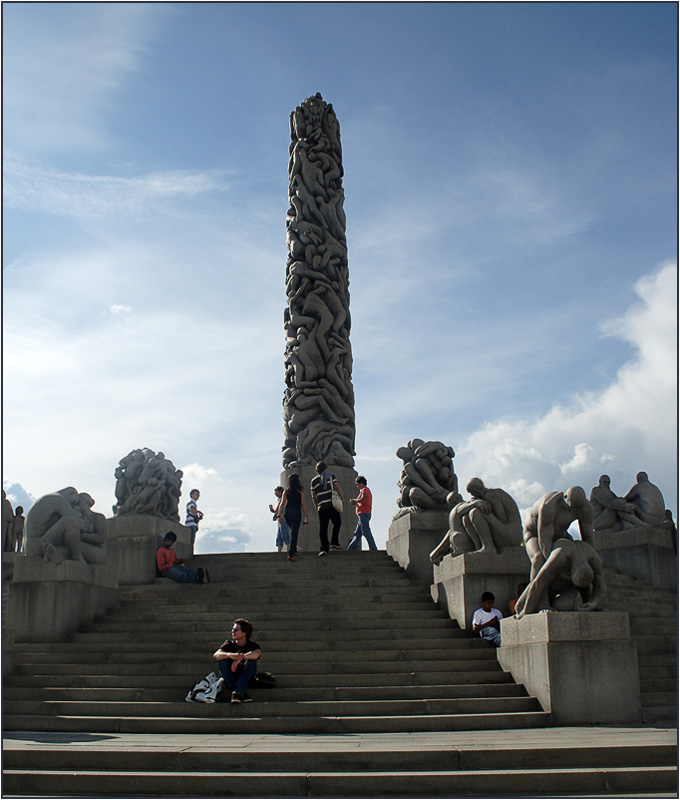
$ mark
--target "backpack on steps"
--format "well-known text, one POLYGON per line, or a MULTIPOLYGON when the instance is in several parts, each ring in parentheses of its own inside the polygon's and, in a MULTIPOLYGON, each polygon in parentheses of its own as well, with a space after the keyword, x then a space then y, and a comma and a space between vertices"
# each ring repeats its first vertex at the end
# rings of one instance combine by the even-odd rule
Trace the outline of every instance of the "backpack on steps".
POLYGON ((199 680, 188 693, 185 699, 188 702, 192 702, 215 703, 223 687, 224 681, 222 677, 218 677, 215 672, 211 672, 206 677, 199 680))

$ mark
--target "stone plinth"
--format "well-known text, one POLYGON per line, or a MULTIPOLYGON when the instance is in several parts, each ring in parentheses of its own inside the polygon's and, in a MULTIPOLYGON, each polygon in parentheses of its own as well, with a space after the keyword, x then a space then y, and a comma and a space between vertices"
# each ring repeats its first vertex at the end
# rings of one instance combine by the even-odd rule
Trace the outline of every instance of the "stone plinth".
POLYGON ((476 552, 445 556, 439 565, 434 565, 433 578, 431 590, 433 598, 441 607, 448 611, 450 617, 458 622, 461 628, 471 631, 471 622, 474 611, 481 606, 481 596, 484 591, 491 591, 495 596, 495 605, 506 617, 508 613, 508 603, 517 596, 517 584, 529 581, 530 562, 523 546, 505 548, 503 552, 499 554, 476 552))
POLYGON ((117 575, 106 566, 91 566, 78 562, 65 560, 60 565, 35 556, 16 558, 11 582, 8 588, 6 624, 16 642, 45 642, 58 641, 79 628, 82 623, 92 621, 95 616, 116 605, 119 600, 117 575))
MULTIPOLYGON (((291 468, 281 474, 281 485, 286 488, 289 475, 298 473, 305 494, 305 498, 309 519, 309 525, 301 524, 298 536, 298 544, 303 550, 318 551, 320 546, 319 533, 319 519, 311 495, 311 481, 317 474, 314 465, 305 465, 291 468)), ((357 473, 353 468, 329 466, 328 471, 334 474, 341 488, 345 502, 341 516, 342 520, 339 539, 340 545, 343 549, 347 547, 357 526, 357 518, 355 507, 349 502, 350 498, 356 498, 358 494, 356 483, 357 473)), ((272 522, 271 531, 272 535, 271 544, 274 550, 276 538, 276 523, 272 522)), ((330 544, 332 532, 332 524, 328 526, 328 539, 330 544)), ((373 531, 377 546, 382 546, 379 537, 373 531)), ((270 503, 275 506, 275 498, 272 491, 270 503)), ((362 538, 362 547, 366 543, 362 538)))
POLYGON ((406 514, 392 521, 389 530, 387 545, 387 552, 406 572, 411 577, 432 583, 433 565, 430 559, 430 554, 447 534, 449 511, 421 511, 406 514))
POLYGON ((640 527, 622 531, 599 531, 594 533, 594 545, 606 567, 612 568, 657 588, 678 589, 678 577, 677 543, 672 532, 658 527, 640 526, 640 527))
POLYGON ((153 583, 156 577, 156 551, 161 545, 165 534, 172 530, 177 536, 177 541, 173 548, 178 557, 186 561, 192 557, 191 533, 190 529, 176 522, 172 522, 159 517, 142 515, 126 515, 107 519, 108 533, 107 532, 108 548, 107 568, 117 575, 120 585, 133 585, 153 583))
POLYGON ((553 725, 573 725, 637 723, 642 719, 639 684, 637 650, 630 637, 628 613, 622 612, 541 612, 518 619, 510 618, 501 620, 501 646, 498 650, 498 661, 504 669, 510 671, 515 681, 522 683, 530 694, 536 696, 544 709, 551 712, 553 725))

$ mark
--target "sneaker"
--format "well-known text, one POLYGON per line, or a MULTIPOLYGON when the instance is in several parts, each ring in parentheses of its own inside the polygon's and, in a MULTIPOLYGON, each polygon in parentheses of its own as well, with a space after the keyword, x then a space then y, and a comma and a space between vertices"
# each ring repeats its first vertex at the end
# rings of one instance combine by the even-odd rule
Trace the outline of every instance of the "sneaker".
POLYGON ((238 694, 234 691, 231 696, 231 703, 234 704, 239 704, 243 702, 243 698, 238 694))
POLYGON ((321 557, 326 555, 327 551, 323 550, 322 550, 318 553, 318 557, 321 557))
POLYGON ((343 549, 338 545, 333 544, 332 546, 331 544, 330 550, 337 551, 339 551, 343 549))
POLYGON ((299 546, 297 546, 297 551, 296 549, 297 554, 302 553, 304 549, 299 546))
POLYGON ((196 582, 200 584, 204 583, 205 574, 204 569, 199 567, 197 570, 197 577, 196 582))
POLYGON ((292 562, 296 562, 298 560, 294 557, 289 556, 288 555, 287 560, 292 562))
POLYGON ((243 696, 242 701, 244 703, 254 702, 253 701, 253 700, 247 693, 243 696))

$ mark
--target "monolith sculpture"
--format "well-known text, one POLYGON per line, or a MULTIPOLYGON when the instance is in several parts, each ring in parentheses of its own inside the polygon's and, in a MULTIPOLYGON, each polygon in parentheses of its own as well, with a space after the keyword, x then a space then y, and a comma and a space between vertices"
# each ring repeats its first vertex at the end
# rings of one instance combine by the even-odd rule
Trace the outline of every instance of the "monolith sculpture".
MULTIPOLYGON (((289 178, 289 206, 286 223, 288 255, 286 266, 287 307, 284 313, 286 339, 285 360, 283 487, 291 473, 299 474, 308 499, 311 526, 300 530, 300 542, 305 548, 315 545, 318 525, 308 490, 316 462, 324 461, 340 481, 346 497, 354 496, 355 414, 350 340, 349 281, 345 227, 342 155, 339 124, 332 106, 318 94, 303 101, 290 115, 289 178)), ((347 543, 353 530, 351 507, 345 506, 341 543, 347 543)))

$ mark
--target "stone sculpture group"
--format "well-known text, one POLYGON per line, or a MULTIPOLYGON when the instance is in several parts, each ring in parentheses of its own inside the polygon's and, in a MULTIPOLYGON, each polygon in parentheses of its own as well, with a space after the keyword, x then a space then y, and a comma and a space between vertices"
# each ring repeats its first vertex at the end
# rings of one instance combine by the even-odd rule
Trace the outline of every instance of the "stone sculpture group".
POLYGON ((616 497, 609 487, 610 479, 604 474, 588 500, 582 487, 573 486, 564 491, 549 491, 535 502, 523 527, 517 502, 501 488, 487 488, 480 477, 471 478, 466 487, 472 499, 464 501, 458 492, 458 481, 453 469, 454 450, 441 443, 414 439, 396 452, 404 463, 399 480, 398 510, 395 520, 405 513, 449 508, 449 529, 440 543, 430 554, 430 561, 437 566, 447 554, 453 556, 465 553, 484 553, 502 556, 505 549, 523 546, 529 560, 530 572, 529 583, 518 599, 515 608, 517 618, 543 610, 564 611, 590 611, 601 608, 606 595, 603 563, 594 546, 594 529, 615 531, 643 526, 671 527, 661 491, 650 482, 646 473, 638 473, 635 484, 623 499, 616 497), (578 526, 580 539, 574 539, 568 531, 573 522, 578 526))
POLYGON ((176 522, 180 521, 178 509, 183 474, 181 470, 176 470, 172 462, 166 458, 162 452, 156 453, 147 447, 133 450, 121 459, 115 471, 116 482, 115 493, 118 502, 113 507, 114 516, 121 516, 130 514, 155 516, 176 522))
POLYGON ((350 343, 349 283, 345 229, 343 174, 339 124, 332 107, 317 94, 301 103, 290 116, 289 181, 289 206, 286 224, 288 255, 286 267, 286 289, 288 305, 284 313, 284 326, 286 330, 283 469, 324 461, 338 467, 353 467, 355 435, 354 394, 351 378, 352 358, 350 343))
POLYGON ((31 506, 26 519, 26 556, 42 556, 45 560, 60 563, 65 559, 92 565, 105 564, 107 551, 106 545, 107 527, 105 515, 91 511, 95 501, 88 493, 79 493, 74 487, 68 487, 57 492, 42 496, 31 506))
POLYGON ((397 515, 425 510, 446 510, 449 506, 463 500, 458 491, 458 482, 453 465, 454 449, 438 441, 430 441, 426 442, 421 439, 413 439, 404 446, 399 448, 396 453, 403 463, 399 481, 400 494, 397 502, 401 510, 397 515))
POLYGON ((645 472, 639 472, 636 477, 636 483, 623 498, 616 496, 610 487, 610 479, 608 475, 602 475, 597 486, 591 490, 590 500, 594 513, 593 528, 598 531, 620 531, 642 526, 663 526, 665 515, 665 505, 663 496, 660 490, 650 482, 645 472))

